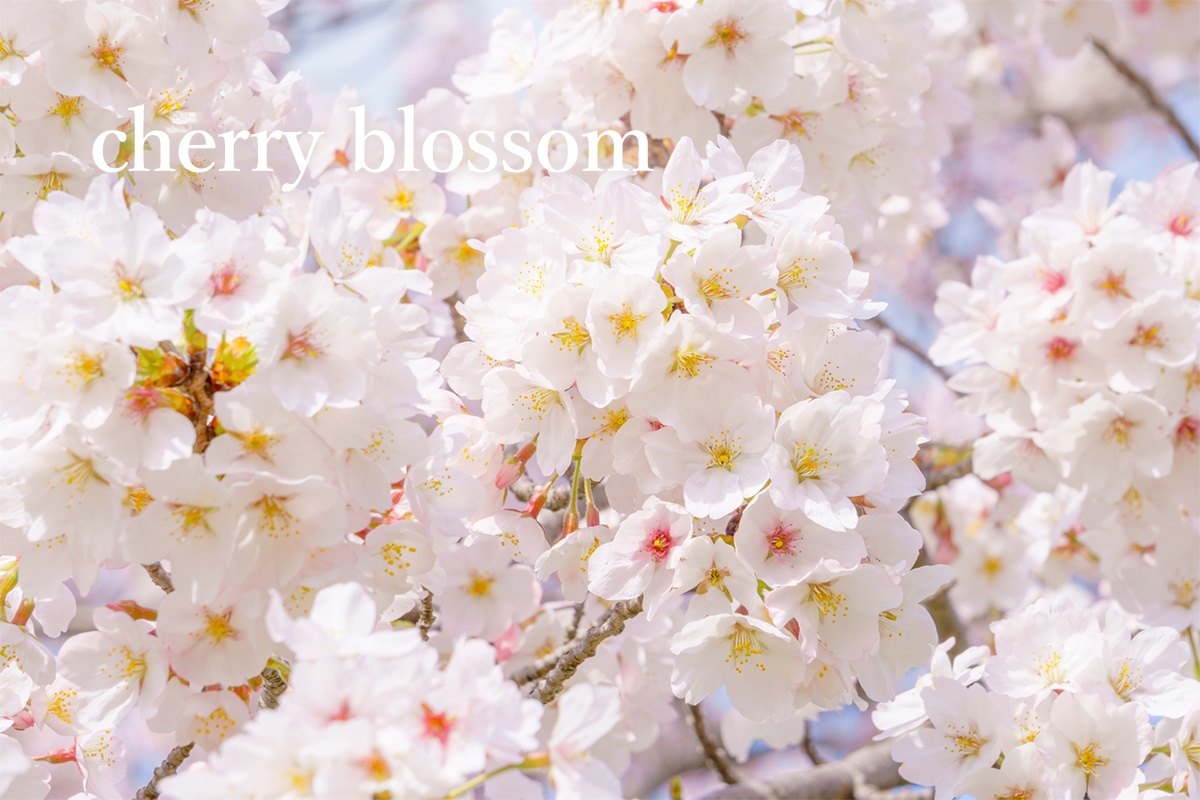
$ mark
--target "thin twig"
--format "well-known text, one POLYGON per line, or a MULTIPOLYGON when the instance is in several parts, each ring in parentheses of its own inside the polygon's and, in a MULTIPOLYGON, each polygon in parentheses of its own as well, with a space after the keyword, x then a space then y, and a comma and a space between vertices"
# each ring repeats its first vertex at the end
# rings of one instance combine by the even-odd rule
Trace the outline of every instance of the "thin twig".
POLYGON ((145 570, 148 574, 153 583, 166 593, 170 593, 174 591, 173 584, 169 575, 159 562, 153 562, 155 563, 142 565, 145 570))
POLYGON ((929 356, 923 348, 907 336, 899 331, 881 317, 876 317, 873 321, 880 328, 889 332, 896 344, 907 350, 930 369, 942 377, 946 382, 952 377, 950 372, 935 363, 929 356))
POLYGON ((538 680, 546 676, 554 667, 560 658, 565 655, 570 645, 568 645, 542 657, 530 664, 515 671, 510 679, 519 686, 538 680))
MULTIPOLYGON (((959 617, 950 600, 948 587, 944 587, 922 602, 935 625, 939 641, 943 642, 953 637, 954 643, 948 652, 952 658, 965 650, 969 644, 966 627, 959 617)), ((914 566, 923 566, 931 563, 927 556, 927 549, 922 547, 914 566)))
POLYGON ((575 639, 578 629, 583 617, 585 608, 585 604, 581 602, 574 605, 573 616, 566 633, 566 641, 570 642, 575 639))
MULTIPOLYGON (((972 461, 970 448, 936 443, 925 443, 919 450, 916 461, 926 479, 926 490, 933 490, 971 472, 972 461)), ((956 656, 969 646, 966 627, 958 616, 950 600, 948 587, 944 587, 922 603, 934 621, 940 642, 953 637, 955 642, 950 651, 950 656, 956 656)), ((923 543, 914 566, 923 566, 937 562, 931 559, 928 545, 923 543)), ((912 498, 900 512, 906 520, 910 520, 912 502, 918 498, 912 498)))
POLYGON ((717 772, 725 784, 730 785, 739 783, 739 778, 733 771, 721 746, 712 740, 708 734, 702 710, 697 705, 687 704, 687 708, 690 713, 690 720, 708 765, 717 772))
POLYGON ((147 785, 138 790, 135 796, 135 800, 155 800, 159 797, 158 784, 161 779, 175 774, 178 769, 186 759, 194 747, 194 742, 173 748, 162 763, 154 769, 152 776, 147 785))
POLYGON ((534 687, 531 696, 545 704, 552 702, 563 689, 563 684, 572 677, 582 663, 594 655, 599 645, 606 639, 621 633, 627 620, 641 613, 643 606, 642 597, 636 599, 617 602, 564 653, 546 675, 534 687))
POLYGON ((1093 39, 1091 43, 1104 59, 1137 90, 1149 107, 1163 117, 1165 121, 1182 139, 1194 158, 1200 160, 1200 146, 1169 103, 1155 87, 1126 61, 1114 53, 1101 41, 1093 39))
POLYGON ((801 743, 801 747, 814 766, 826 763, 826 759, 821 756, 816 747, 812 737, 813 727, 811 719, 805 722, 804 737, 801 743))
POLYGON ((511 675, 511 680, 519 686, 539 679, 547 675, 551 671, 561 658, 565 656, 574 644, 578 632, 578 628, 583 616, 585 603, 577 603, 574 608, 573 619, 568 629, 563 646, 517 670, 511 675))
POLYGON ((925 491, 931 491, 971 473, 973 468, 971 445, 953 445, 930 442, 921 446, 916 461, 926 479, 925 491))
POLYGON ((433 596, 431 591, 427 590, 421 601, 421 609, 419 618, 417 623, 417 627, 423 641, 428 641, 432 627, 434 623, 434 615, 433 596))

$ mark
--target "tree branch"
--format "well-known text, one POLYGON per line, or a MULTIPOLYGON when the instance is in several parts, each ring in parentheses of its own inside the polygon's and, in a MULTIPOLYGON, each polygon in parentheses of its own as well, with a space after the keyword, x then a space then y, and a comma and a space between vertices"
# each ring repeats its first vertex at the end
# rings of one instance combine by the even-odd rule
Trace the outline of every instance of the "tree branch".
POLYGON ((851 800, 857 797, 856 786, 865 794, 865 789, 889 789, 907 784, 899 774, 899 766, 891 757, 892 742, 870 744, 855 751, 841 761, 821 765, 811 769, 780 774, 765 781, 746 780, 736 785, 725 787, 707 795, 703 800, 779 800, 801 798, 818 798, 822 800, 851 800))
POLYGON ((566 633, 566 641, 569 642, 575 639, 585 611, 585 602, 575 603, 573 610, 573 617, 566 633))
POLYGON ((686 704, 689 714, 691 723, 704 755, 707 765, 716 771, 724 783, 731 785, 739 783, 739 778, 734 772, 721 746, 712 740, 708 734, 703 713, 698 705, 686 704))
POLYGON ((572 644, 570 640, 563 647, 538 659, 532 663, 515 671, 510 679, 519 686, 543 678, 554 668, 560 658, 566 654, 572 644))
POLYGON ((204 353, 193 353, 189 359, 189 373, 182 386, 185 393, 193 402, 195 440, 193 450, 196 454, 204 453, 213 437, 213 432, 209 425, 209 419, 214 409, 212 379, 204 353))
POLYGON ((427 589, 425 594, 421 600, 420 615, 418 619, 417 626, 423 641, 428 641, 431 629, 434 623, 434 616, 433 597, 432 592, 427 589))
POLYGON ((827 759, 821 756, 816 747, 812 737, 813 727, 812 720, 808 720, 805 724, 804 737, 801 743, 802 749, 812 762, 815 767, 827 762, 827 759))
POLYGON ((159 562, 153 562, 155 563, 142 565, 148 574, 153 583, 166 593, 170 593, 174 591, 173 584, 169 575, 159 562))
POLYGON ((643 601, 640 597, 632 600, 618 602, 608 609, 596 624, 592 626, 561 655, 549 671, 534 687, 531 696, 545 704, 552 702, 563 689, 563 684, 572 677, 582 663, 594 655, 599 645, 606 639, 621 633, 627 620, 637 616, 643 609, 643 601))
POLYGON ((921 446, 916 458, 917 463, 926 479, 925 491, 931 491, 971 473, 973 469, 972 450, 970 445, 953 445, 931 442, 921 446))
POLYGON ((194 747, 194 742, 173 748, 161 764, 154 769, 152 777, 147 785, 138 790, 135 796, 135 800, 155 800, 159 797, 158 784, 161 779, 175 774, 178 769, 186 759, 194 747))
POLYGON ((260 699, 260 707, 267 709, 274 709, 278 707, 280 698, 287 688, 287 682, 279 670, 269 665, 260 673, 263 683, 260 699))
POLYGON ((930 369, 942 377, 944 381, 948 381, 953 376, 947 370, 933 362, 923 348, 907 336, 899 331, 881 317, 876 317, 873 321, 877 327, 890 333, 895 343, 909 352, 930 369))
POLYGON ((1123 77, 1135 88, 1150 108, 1161 116, 1165 121, 1182 139, 1194 158, 1200 161, 1200 146, 1171 106, 1162 95, 1146 78, 1141 75, 1126 61, 1114 53, 1101 41, 1094 39, 1090 42, 1098 53, 1123 77))

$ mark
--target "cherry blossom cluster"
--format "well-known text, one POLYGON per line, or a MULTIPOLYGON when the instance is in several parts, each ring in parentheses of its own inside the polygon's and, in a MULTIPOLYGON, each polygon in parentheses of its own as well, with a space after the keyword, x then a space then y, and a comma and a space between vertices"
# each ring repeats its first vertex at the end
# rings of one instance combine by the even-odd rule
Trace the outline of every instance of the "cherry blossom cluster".
POLYGON ((792 716, 810 703, 834 709, 856 698, 856 682, 875 698, 889 698, 897 678, 927 655, 934 637, 931 619, 919 603, 947 580, 945 568, 912 569, 920 538, 897 512, 923 483, 912 459, 925 432, 892 382, 880 380, 881 338, 854 328, 854 320, 875 310, 860 297, 864 276, 854 266, 825 200, 798 192, 804 163, 795 147, 780 140, 743 163, 725 140, 710 146, 705 160, 685 137, 661 173, 646 182, 611 181, 592 188, 574 177, 547 178, 526 196, 526 224, 487 241, 478 292, 460 305, 469 339, 448 352, 442 368, 450 386, 465 398, 480 401, 485 430, 547 474, 572 471, 576 485, 603 479, 608 504, 624 517, 614 526, 569 515, 564 537, 534 563, 543 579, 555 574, 567 599, 581 601, 589 591, 612 602, 642 597, 651 621, 669 599, 693 590, 682 629, 673 637, 674 691, 693 704, 723 685, 737 711, 752 720, 792 716))
POLYGON ((182 800, 215 798, 276 798, 290 794, 300 796, 440 798, 464 792, 487 775, 490 796, 517 796, 537 789, 532 781, 508 769, 547 769, 561 797, 620 797, 614 767, 621 768, 623 736, 614 737, 613 746, 597 753, 588 750, 621 722, 618 690, 584 683, 567 691, 559 700, 557 718, 542 737, 543 704, 525 696, 502 674, 494 647, 478 639, 458 639, 447 654, 422 641, 416 629, 394 630, 380 620, 380 612, 360 585, 349 582, 320 590, 308 615, 291 618, 276 595, 266 616, 270 634, 289 653, 292 689, 276 710, 263 711, 237 734, 223 741, 214 724, 194 740, 213 752, 205 769, 189 771, 161 783, 165 795, 182 800), (585 785, 603 793, 583 794, 585 785))
POLYGON ((940 200, 951 216, 948 234, 933 238, 916 258, 908 258, 903 281, 888 286, 922 308, 931 303, 940 280, 961 278, 961 257, 994 250, 1007 259, 1016 257, 1016 230, 1027 215, 1058 200, 1066 174, 1077 161, 1091 159, 1101 163, 1123 164, 1131 138, 1163 165, 1183 150, 1177 137, 1159 120, 1140 112, 1147 100, 1121 71, 1120 62, 1144 76, 1165 98, 1189 97, 1195 80, 1194 53, 1200 45, 1200 3, 1175 0, 1132 0, 1128 2, 1032 0, 1015 3, 965 2, 967 21, 956 34, 962 74, 958 87, 970 98, 970 129, 955 138, 953 154, 942 160, 940 200), (992 227, 991 233, 978 226, 977 213, 992 227))
POLYGON ((1035 491, 1055 493, 1054 525, 1073 548, 1084 548, 1119 600, 1148 625, 1168 625, 1180 630, 1200 624, 1196 591, 1200 583, 1200 535, 1196 487, 1200 477, 1200 366, 1198 362, 1200 303, 1195 291, 1200 253, 1200 183, 1195 163, 1174 169, 1153 183, 1131 182, 1115 201, 1108 199, 1113 176, 1084 163, 1067 175, 1061 202, 1028 216, 1019 233, 1020 258, 1007 262, 982 257, 973 271, 971 286, 950 281, 940 288, 936 310, 945 327, 930 354, 946 363, 965 359, 967 366, 950 381, 963 395, 962 408, 981 414, 992 431, 974 444, 974 471, 986 480, 1005 474, 1035 491))
MULTIPOLYGON (((11 137, 4 173, 4 249, 2 410, 4 559, 0 563, 5 728, 3 782, 34 797, 47 793, 45 764, 73 763, 88 793, 110 798, 128 767, 116 729, 132 715, 203 754, 242 729, 269 699, 271 675, 290 675, 287 710, 311 717, 353 670, 409 675, 407 712, 366 695, 337 721, 376 726, 366 750, 333 750, 323 767, 282 773, 312 789, 359 769, 397 795, 439 795, 504 766, 535 770, 549 741, 551 779, 564 796, 611 793, 628 754, 651 747, 676 695, 694 703, 724 685, 745 724, 788 721, 859 697, 890 698, 898 676, 923 662, 936 637, 921 601, 947 580, 944 569, 912 569, 920 539, 897 512, 922 486, 912 458, 925 434, 900 391, 879 376, 884 342, 854 322, 876 312, 826 199, 800 192, 805 162, 796 146, 780 140, 744 161, 727 139, 708 145, 705 159, 685 136, 661 173, 599 181, 456 172, 443 179, 346 169, 383 139, 331 136, 296 193, 280 190, 299 176, 250 170, 93 175, 86 149, 100 130, 132 127, 128 109, 147 103, 149 139, 104 156, 112 163, 156 159, 192 131, 298 128, 311 115, 294 75, 277 82, 258 57, 285 44, 265 29, 269 3, 175 10, 142 2, 17 3, 4 15, 3 98, 11 137), (540 722, 513 683, 586 627, 610 613, 595 598, 644 602, 647 613, 558 688, 561 725, 540 722), (167 594, 150 606, 127 600, 93 610, 91 630, 69 636, 53 656, 39 639, 63 634, 99 574, 143 564, 167 594), (411 631, 379 635, 380 652, 313 645, 303 632, 333 616, 359 632, 420 615, 426 646, 411 631), (478 720, 456 707, 422 716, 407 745, 395 728, 419 704, 418 673, 434 695, 479 676, 478 720), (559 475, 571 478, 571 507, 553 549, 539 516, 559 475), (527 505, 514 504, 515 482, 526 470, 543 481, 527 505), (445 352, 455 329, 443 298, 462 298, 463 343, 445 352), (571 764, 586 750, 609 753, 605 770, 571 764), (653 677, 622 676, 620 662, 654 665, 653 677), (321 586, 346 585, 307 620, 321 586), (27 753, 13 742, 58 742, 49 752, 27 753), (469 211, 447 215, 448 195, 470 199, 469 211), (579 713, 612 723, 572 732, 579 713)), ((324 735, 282 712, 266 715, 212 765, 251 794, 277 795, 276 784, 243 780, 248 754, 302 757, 276 731, 324 735)), ((516 120, 512 98, 465 101, 434 91, 417 107, 422 124, 467 129, 516 120)), ((246 143, 245 166, 285 145, 265 137, 246 143)), ((333 135, 352 115, 347 93, 329 116, 333 135)), ((199 776, 180 793, 213 791, 199 776)), ((668 10, 641 9, 664 23, 668 10)))
POLYGON ((1025 3, 968 4, 966 8, 973 26, 978 28, 986 40, 1000 47, 1018 48, 1032 55, 1042 44, 1055 56, 1064 58, 1076 56, 1090 41, 1097 40, 1107 44, 1153 42, 1160 51, 1193 52, 1200 39, 1200 6, 1191 2, 1173 2, 1169 0, 1133 0, 1127 3, 1094 3, 1087 0, 1035 0, 1025 3))
POLYGON ((461 63, 453 78, 465 101, 442 91, 431 93, 417 112, 426 116, 438 108, 462 107, 461 124, 483 127, 505 119, 504 132, 522 122, 538 137, 553 127, 573 131, 636 130, 672 143, 686 136, 703 145, 725 133, 743 159, 779 138, 800 148, 807 166, 806 189, 829 198, 833 212, 845 230, 847 245, 864 259, 900 261, 920 245, 928 231, 946 222, 937 197, 939 161, 950 151, 950 127, 965 120, 968 104, 955 85, 960 75, 958 38, 968 18, 960 5, 889 1, 865 3, 812 0, 603 1, 576 5, 550 1, 532 3, 539 20, 515 9, 499 14, 486 52, 461 63))
POLYGON ((865 326, 880 310, 862 265, 902 265, 945 220, 939 171, 968 105, 960 81, 997 88, 1006 62, 1042 45, 1064 58, 1146 39, 1188 54, 1197 4, 852 0, 543 0, 499 15, 488 45, 400 121, 368 115, 348 88, 329 107, 310 102, 298 73, 276 77, 264 61, 289 47, 267 21, 286 1, 5 0, 0 29, 0 495, 0 795, 114 797, 128 794, 133 723, 179 746, 163 760, 165 798, 541 796, 547 784, 564 800, 622 797, 633 759, 647 758, 686 705, 727 696, 721 735, 739 760, 756 740, 793 746, 817 712, 873 701, 906 780, 935 786, 940 797, 1126 797, 1140 787, 1200 796, 1200 687, 1186 673, 1200 643, 1200 443, 1200 180, 1194 163, 1109 197, 1114 176, 1077 159, 1071 131, 1049 119, 1025 169, 1043 193, 982 209, 994 224, 1025 217, 1002 252, 939 291, 937 362, 967 362, 949 383, 990 431, 972 446, 975 473, 928 494, 915 458, 929 434, 898 383, 883 376, 888 341, 865 326), (603 134, 619 171, 514 169, 474 153, 453 171, 374 169, 397 143, 438 132, 532 140, 603 134), (994 639, 952 659, 923 603, 933 598, 994 639), (203 138, 222 142, 220 157, 183 167, 172 155, 203 138), (323 130, 303 159, 282 131, 323 130), (628 164, 634 131, 649 134, 649 165, 628 164), (932 656, 932 673, 898 698, 895 686, 932 656), (1084 581, 1106 599, 1088 610, 1074 602, 1084 581), (95 161, 149 167, 101 174, 95 161))
POLYGON ((364 277, 299 270, 299 253, 279 219, 262 215, 239 222, 207 211, 173 240, 153 209, 127 200, 122 183, 97 177, 83 199, 55 192, 33 209, 34 234, 10 239, 5 247, 39 282, 0 291, 7 348, 3 384, 5 591, 13 616, 4 624, 6 658, 35 680, 30 711, 20 722, 70 735, 110 729, 134 709, 160 729, 184 731, 215 714, 233 721, 247 719, 257 676, 273 653, 262 622, 267 590, 281 590, 295 608, 307 607, 308 584, 324 575, 385 574, 378 585, 406 591, 404 567, 428 568, 433 556, 405 546, 403 537, 368 536, 368 525, 393 507, 392 484, 427 453, 426 434, 412 418, 439 389, 422 307, 403 299, 430 286, 421 273, 381 268, 364 277), (70 637, 53 661, 32 635, 31 620, 48 636, 61 635, 76 610, 67 580, 86 593, 101 569, 162 562, 174 589, 155 610, 132 604, 95 611, 95 631, 70 637))
POLYGON ((1114 603, 1087 605, 1092 598, 1069 590, 1039 600, 992 626, 993 647, 970 647, 951 659, 952 638, 938 647, 931 670, 913 689, 878 707, 873 716, 882 738, 900 737, 891 751, 905 780, 933 787, 939 800, 965 794, 980 798, 1092 798, 1096 800, 1131 797, 1196 796, 1200 790, 1200 684, 1191 673, 1191 655, 1183 637, 1172 627, 1145 626, 1114 603))
POLYGON ((1064 485, 1051 494, 1035 492, 1004 475, 986 482, 973 475, 956 480, 916 500, 910 508, 911 521, 923 535, 925 546, 937 562, 951 565, 956 577, 948 592, 956 613, 965 623, 1011 612, 1022 609, 1040 586, 1059 587, 1072 576, 1097 578, 1095 565, 1075 536, 1080 493, 1064 485))
POLYGON ((263 56, 287 51, 287 42, 268 26, 267 16, 286 4, 280 0, 240 0, 230 3, 158 3, 147 0, 11 0, 0 22, 0 108, 8 124, 0 125, 0 232, 4 237, 29 233, 34 202, 57 190, 81 196, 98 170, 92 157, 96 135, 113 128, 131 129, 132 107, 145 105, 146 150, 133 153, 131 139, 118 154, 118 143, 109 137, 102 154, 112 164, 135 154, 149 169, 127 184, 130 195, 153 205, 168 229, 177 234, 192 223, 196 211, 203 207, 236 219, 258 212, 269 201, 277 179, 254 169, 261 159, 277 168, 285 183, 294 177, 285 142, 268 134, 282 129, 305 130, 312 117, 295 72, 279 80, 263 65, 263 56), (194 130, 209 136, 248 129, 264 134, 260 139, 233 141, 230 154, 238 171, 210 170, 212 159, 197 155, 194 172, 175 162, 162 170, 167 159, 194 130))

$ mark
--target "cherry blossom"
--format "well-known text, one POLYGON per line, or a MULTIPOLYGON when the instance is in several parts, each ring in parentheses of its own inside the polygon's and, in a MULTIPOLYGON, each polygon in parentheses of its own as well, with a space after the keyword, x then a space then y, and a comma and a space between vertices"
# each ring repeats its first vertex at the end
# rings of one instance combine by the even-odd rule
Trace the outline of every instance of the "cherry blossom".
POLYGON ((855 704, 891 742, 854 752, 854 773, 932 787, 937 798, 1152 798, 1200 792, 1200 556, 1198 518, 1200 180, 1183 150, 1198 18, 1195 2, 744 0, 539 0, 485 19, 463 0, 380 10, 377 27, 355 3, 8 0, 0 35, 0 539, 0 795, 172 798, 674 796, 672 754, 694 738, 732 792, 810 795, 808 759, 870 736, 865 718, 829 741, 830 717, 855 704), (372 86, 324 97, 328 70, 311 47, 369 27, 390 43, 372 86), (397 85, 409 92, 389 119, 365 103, 397 85), (549 152, 518 164, 520 140, 549 152), (557 172, 590 139, 596 150, 557 172))

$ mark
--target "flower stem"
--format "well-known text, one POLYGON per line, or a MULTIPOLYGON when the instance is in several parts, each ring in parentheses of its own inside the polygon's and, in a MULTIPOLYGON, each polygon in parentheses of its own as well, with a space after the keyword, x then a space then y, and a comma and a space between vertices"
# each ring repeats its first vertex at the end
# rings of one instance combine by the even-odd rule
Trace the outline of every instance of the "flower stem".
POLYGON ((1193 669, 1197 679, 1200 679, 1200 651, 1198 651, 1195 639, 1193 635, 1193 628, 1190 626, 1183 632, 1189 644, 1191 651, 1193 663, 1193 669))
POLYGON ((520 762, 506 765, 489 772, 482 773, 450 791, 444 796, 444 800, 451 800, 458 797, 482 784, 491 778, 502 773, 515 769, 534 769, 547 766, 549 762, 548 757, 540 757, 539 754, 534 754, 520 762))
POLYGON ((569 510, 568 514, 578 520, 578 510, 577 510, 582 449, 587 440, 581 438, 577 443, 572 458, 572 466, 573 468, 571 496, 569 510))
POLYGON ((1200 159, 1200 145, 1167 101, 1153 85, 1127 62, 1115 54, 1101 41, 1093 39, 1091 43, 1097 51, 1117 72, 1131 84, 1151 109, 1160 115, 1171 128, 1179 135, 1194 158, 1200 159))

